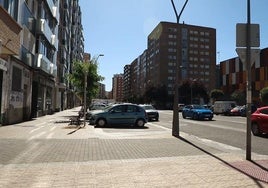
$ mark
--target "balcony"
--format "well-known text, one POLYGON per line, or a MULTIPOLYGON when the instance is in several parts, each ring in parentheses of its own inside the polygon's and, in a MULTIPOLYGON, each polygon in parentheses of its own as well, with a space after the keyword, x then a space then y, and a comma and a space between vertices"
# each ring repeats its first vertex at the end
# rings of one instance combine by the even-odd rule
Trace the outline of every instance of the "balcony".
POLYGON ((37 68, 51 75, 54 75, 54 68, 53 63, 42 54, 37 54, 37 61, 36 68, 37 68))
POLYGON ((31 52, 22 45, 21 50, 21 58, 23 62, 31 67, 34 65, 34 61, 35 57, 31 52))
POLYGON ((58 40, 57 36, 53 34, 52 36, 51 34, 51 41, 50 41, 53 46, 54 46, 57 52, 58 48, 58 40))
POLYGON ((48 7, 50 10, 54 18, 58 21, 59 21, 59 17, 58 8, 53 1, 54 0, 46 0, 48 7))
POLYGON ((44 35, 46 37, 47 41, 49 41, 51 45, 55 47, 57 50, 58 46, 58 40, 56 36, 57 35, 54 35, 45 19, 39 19, 37 25, 37 32, 44 35))

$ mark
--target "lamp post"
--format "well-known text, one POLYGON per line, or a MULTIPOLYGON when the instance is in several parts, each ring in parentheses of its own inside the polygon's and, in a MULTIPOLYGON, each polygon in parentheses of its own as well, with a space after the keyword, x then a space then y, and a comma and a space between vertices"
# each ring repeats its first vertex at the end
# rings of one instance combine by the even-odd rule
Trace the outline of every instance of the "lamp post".
MULTIPOLYGON (((88 65, 85 64, 84 69, 84 123, 83 127, 85 127, 86 123, 86 114, 87 110, 86 99, 87 92, 86 91, 87 83, 88 69, 88 65)), ((97 62, 97 61, 100 56, 104 56, 104 54, 99 54, 95 60, 93 61, 97 62)), ((86 61, 85 63, 87 63, 86 61)))
MULTIPOLYGON (((174 93, 173 110, 173 114, 172 131, 172 135, 178 137, 179 135, 179 115, 178 102, 179 94, 178 90, 179 72, 178 70, 179 66, 179 61, 178 56, 179 58, 178 48, 177 49, 177 56, 176 71, 174 87, 174 93)), ((177 11, 174 3, 173 0, 171 0, 172 5, 176 16, 178 26, 179 24, 179 20, 182 13, 188 1, 189 0, 186 0, 181 11, 179 15, 178 16, 177 11)), ((177 42, 177 47, 178 47, 178 43, 177 42)))

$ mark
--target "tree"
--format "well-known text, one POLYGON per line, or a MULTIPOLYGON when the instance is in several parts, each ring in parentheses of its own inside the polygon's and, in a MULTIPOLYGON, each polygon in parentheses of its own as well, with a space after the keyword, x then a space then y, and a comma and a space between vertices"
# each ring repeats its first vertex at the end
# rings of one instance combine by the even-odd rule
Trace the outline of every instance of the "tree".
POLYGON ((268 105, 268 87, 263 88, 260 92, 260 98, 262 102, 264 105, 268 105))
POLYGON ((84 95, 85 75, 86 73, 87 75, 87 81, 86 85, 87 85, 86 89, 87 93, 87 99, 86 104, 90 104, 91 99, 93 99, 97 94, 99 88, 98 87, 98 82, 102 81, 104 79, 102 76, 98 75, 98 65, 94 58, 93 60, 89 62, 85 62, 77 61, 73 62, 73 71, 72 73, 68 75, 68 80, 72 83, 75 88, 75 90, 77 95, 80 99, 82 101, 84 95))
POLYGON ((218 99, 224 96, 224 92, 223 91, 218 89, 215 89, 211 91, 210 94, 210 98, 213 99, 213 103, 214 102, 218 99))
POLYGON ((235 91, 231 94, 231 98, 236 101, 238 105, 242 105, 246 103, 246 96, 245 92, 237 90, 235 91))
MULTIPOLYGON (((183 82, 183 83, 179 88, 180 102, 184 103, 185 104, 189 104, 195 101, 193 100, 196 99, 204 99, 204 102, 207 103, 209 99, 209 97, 207 93, 206 89, 202 82, 198 82, 198 81, 193 82, 189 80, 187 80, 183 82)), ((196 102, 198 102, 197 100, 196 102)))

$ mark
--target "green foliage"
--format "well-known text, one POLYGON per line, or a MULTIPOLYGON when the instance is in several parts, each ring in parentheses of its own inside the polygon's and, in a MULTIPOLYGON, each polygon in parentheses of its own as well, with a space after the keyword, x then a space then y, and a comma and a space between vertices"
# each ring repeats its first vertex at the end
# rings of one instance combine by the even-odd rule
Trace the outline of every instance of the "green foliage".
POLYGON ((260 92, 260 98, 262 102, 266 105, 268 105, 268 87, 263 88, 260 92))
POLYGON ((184 81, 182 85, 179 88, 179 94, 180 100, 179 101, 180 103, 189 104, 193 102, 195 98, 202 98, 206 101, 203 102, 207 103, 209 99, 206 88, 204 86, 201 82, 196 81, 194 82, 187 80, 188 81, 184 81))
POLYGON ((210 96, 214 101, 224 96, 224 92, 223 91, 218 89, 215 89, 210 92, 210 96))
POLYGON ((89 62, 85 62, 77 61, 73 62, 73 68, 72 73, 68 75, 68 79, 74 87, 77 95, 78 95, 80 99, 83 99, 84 92, 85 74, 87 75, 87 104, 93 98, 97 95, 98 89, 98 82, 102 81, 104 79, 102 76, 98 75, 98 66, 97 61, 96 63, 94 59, 89 62))
POLYGON ((246 96, 245 92, 237 90, 235 91, 231 94, 231 98, 236 101, 238 105, 242 105, 246 103, 246 96))

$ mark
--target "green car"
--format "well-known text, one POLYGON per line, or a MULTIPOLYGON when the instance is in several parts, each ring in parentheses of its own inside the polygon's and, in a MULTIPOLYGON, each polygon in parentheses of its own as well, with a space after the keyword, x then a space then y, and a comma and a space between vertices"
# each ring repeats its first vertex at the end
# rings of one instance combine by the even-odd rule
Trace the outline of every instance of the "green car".
POLYGON ((90 112, 89 116, 89 120, 90 124, 98 126, 103 127, 107 125, 117 124, 123 124, 134 125, 138 127, 144 127, 145 123, 149 122, 148 121, 148 118, 145 110, 141 107, 137 105, 133 104, 115 104, 117 105, 110 106, 102 110, 92 111, 90 112))

